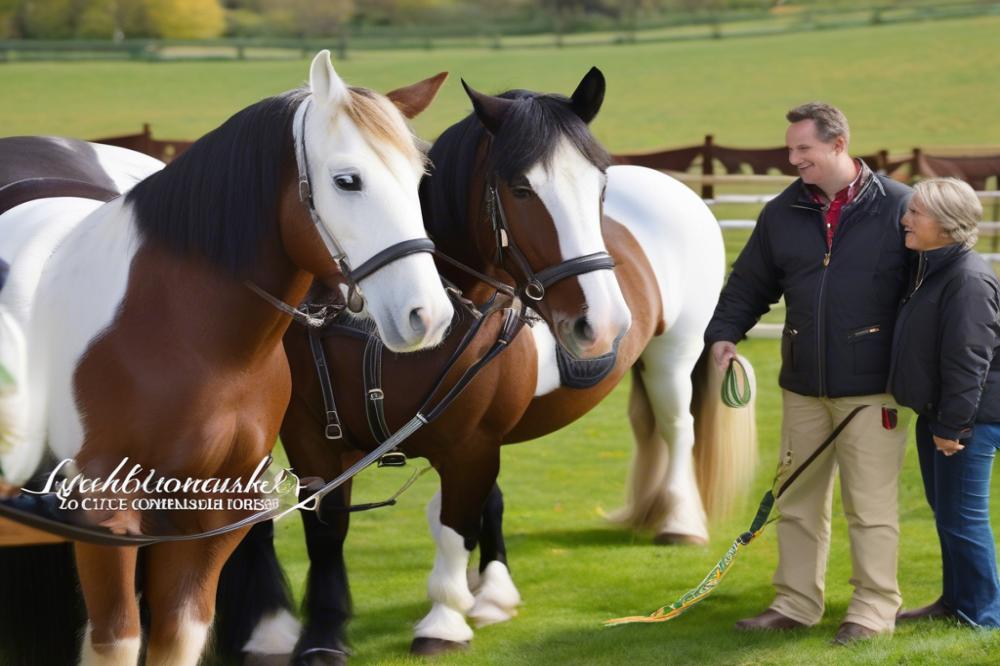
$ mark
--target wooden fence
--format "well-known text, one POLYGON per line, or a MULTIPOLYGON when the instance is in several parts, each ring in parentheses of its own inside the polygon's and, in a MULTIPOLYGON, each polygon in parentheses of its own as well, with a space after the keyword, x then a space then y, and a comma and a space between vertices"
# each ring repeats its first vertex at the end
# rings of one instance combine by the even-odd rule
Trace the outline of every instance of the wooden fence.
MULTIPOLYGON (((671 172, 687 182, 700 184, 702 197, 708 200, 715 200, 715 186, 726 184, 779 184, 789 182, 796 174, 796 169, 788 162, 786 147, 752 149, 729 147, 716 144, 712 135, 706 135, 702 144, 647 153, 623 154, 613 156, 618 163, 639 165, 671 172)), ((1000 176, 1000 146, 988 148, 962 149, 927 149, 915 148, 909 153, 893 154, 886 150, 859 156, 873 169, 902 182, 913 183, 917 178, 939 176, 953 176, 969 182, 976 190, 1000 189, 997 180, 1000 176)))
MULTIPOLYGON (((639 165, 668 172, 686 182, 700 185, 702 198, 715 200, 715 186, 729 184, 787 184, 797 172, 788 161, 786 147, 760 148, 738 148, 715 144, 713 135, 706 135, 702 144, 645 153, 614 154, 615 163, 639 165)), ((1000 190, 1000 146, 993 147, 927 149, 915 148, 909 153, 893 154, 886 150, 859 156, 875 170, 902 182, 910 183, 921 177, 952 176, 969 182, 976 190, 1000 190)), ((141 133, 95 139, 99 143, 129 148, 169 162, 193 143, 186 140, 166 140, 154 138, 149 124, 144 124, 141 133)), ((733 199, 730 203, 752 203, 733 199)))

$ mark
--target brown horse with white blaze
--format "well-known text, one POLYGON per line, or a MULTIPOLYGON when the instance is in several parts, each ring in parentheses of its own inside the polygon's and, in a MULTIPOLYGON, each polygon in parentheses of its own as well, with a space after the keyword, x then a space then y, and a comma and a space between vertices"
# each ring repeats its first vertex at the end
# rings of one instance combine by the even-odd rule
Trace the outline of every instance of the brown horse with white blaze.
MULTIPOLYGON (((87 478, 106 478, 124 458, 171 479, 248 479, 273 446, 292 388, 282 340, 291 318, 281 305, 300 302, 316 276, 346 273, 388 347, 401 352, 438 344, 453 316, 452 306, 440 284, 421 221, 417 188, 426 164, 405 121, 429 105, 445 77, 441 75, 385 95, 344 85, 324 50, 310 65, 310 86, 261 101, 241 111, 123 196, 103 205, 92 200, 62 197, 31 200, 0 215, 0 255, 13 265, 10 282, 0 296, 27 344, 25 357, 0 361, 15 372, 16 390, 0 399, 19 406, 2 462, 7 482, 21 486, 37 474, 45 453, 68 460, 87 478)), ((76 543, 76 562, 89 620, 83 643, 81 664, 131 665, 139 662, 141 637, 137 583, 151 615, 144 660, 147 664, 194 665, 199 661, 213 618, 217 578, 224 563, 247 529, 205 539, 157 543, 142 549, 76 543)), ((88 521, 120 533, 135 533, 168 523, 173 534, 194 534, 232 523, 247 513, 235 510, 147 513, 134 507, 89 512, 88 521)))

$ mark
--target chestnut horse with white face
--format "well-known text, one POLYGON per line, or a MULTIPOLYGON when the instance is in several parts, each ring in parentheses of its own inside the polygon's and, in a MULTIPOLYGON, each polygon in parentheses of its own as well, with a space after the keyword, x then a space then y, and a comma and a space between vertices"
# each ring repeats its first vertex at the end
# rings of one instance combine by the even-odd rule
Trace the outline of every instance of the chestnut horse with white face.
MULTIPOLYGON (((520 598, 507 569, 501 524, 502 499, 496 481, 502 444, 524 441, 555 431, 583 415, 606 396, 631 368, 633 385, 629 415, 638 447, 627 521, 654 530, 659 541, 703 544, 708 537, 704 498, 722 509, 745 490, 755 470, 753 408, 731 410, 719 402, 719 376, 713 364, 695 366, 703 350, 702 336, 722 287, 724 251, 719 225, 703 202, 687 187, 666 175, 639 167, 615 166, 587 128, 604 100, 604 78, 595 67, 585 76, 571 97, 515 91, 492 97, 467 88, 475 113, 445 131, 429 151, 434 168, 421 187, 425 224, 441 251, 475 270, 511 284, 542 320, 521 332, 440 418, 417 432, 400 447, 408 456, 426 456, 441 477, 441 493, 427 510, 437 552, 428 587, 432 609, 416 626, 412 651, 426 655, 465 645, 473 636, 465 617, 483 625, 512 618, 520 598), (478 585, 470 590, 466 568, 476 543, 481 549, 478 585), (692 455, 697 433, 701 455, 696 466, 692 455)), ((329 376, 345 437, 329 440, 323 393, 307 331, 296 325, 284 341, 293 373, 293 396, 280 433, 297 473, 331 479, 385 438, 371 417, 371 396, 383 396, 385 431, 392 432, 410 419, 476 320, 458 319, 441 347, 408 356, 384 356, 377 394, 361 368, 370 367, 372 338, 337 323, 323 333, 329 376)), ((325 498, 319 512, 303 512, 311 564, 306 601, 308 623, 295 650, 295 666, 322 666, 346 662, 345 624, 351 613, 342 546, 347 533, 350 484, 325 498)), ((501 321, 496 317, 485 322, 448 374, 455 379, 495 340, 501 321)), ((441 270, 473 301, 482 303, 493 291, 476 277, 441 262, 441 270)), ((243 650, 261 652, 269 629, 295 627, 276 602, 243 650)), ((266 527, 246 547, 266 549, 266 527)))
MULTIPOLYGON (((166 478, 247 478, 272 449, 291 390, 289 368, 281 343, 291 318, 279 306, 301 302, 314 277, 346 272, 389 349, 410 351, 438 344, 454 314, 431 258, 419 208, 418 185, 426 164, 404 120, 426 108, 444 79, 442 75, 383 96, 343 84, 324 51, 310 65, 310 87, 266 99, 239 112, 168 165, 109 203, 52 194, 17 206, 0 216, 0 255, 14 267, 0 300, 22 344, 0 348, 0 363, 11 371, 17 389, 0 399, 5 414, 14 418, 1 462, 8 484, 20 485, 34 477, 45 454, 69 460, 88 477, 104 477, 125 458, 166 478)), ((141 650, 136 568, 141 559, 140 594, 150 610, 146 664, 197 664, 212 622, 218 572, 246 528, 207 539, 160 543, 141 549, 76 543, 76 562, 89 620, 81 655, 82 664, 137 664, 141 650)), ((171 512, 170 523, 178 534, 193 534, 231 523, 245 513, 227 510, 171 512)), ((89 522, 122 533, 142 532, 150 516, 135 508, 89 514, 89 522)))

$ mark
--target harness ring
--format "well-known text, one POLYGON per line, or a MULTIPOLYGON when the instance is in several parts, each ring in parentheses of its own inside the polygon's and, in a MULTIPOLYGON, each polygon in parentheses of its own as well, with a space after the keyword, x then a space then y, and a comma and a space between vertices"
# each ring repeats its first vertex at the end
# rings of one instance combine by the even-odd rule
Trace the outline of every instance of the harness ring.
POLYGON ((524 288, 524 293, 527 298, 534 301, 541 301, 545 295, 545 287, 537 280, 531 280, 524 288))

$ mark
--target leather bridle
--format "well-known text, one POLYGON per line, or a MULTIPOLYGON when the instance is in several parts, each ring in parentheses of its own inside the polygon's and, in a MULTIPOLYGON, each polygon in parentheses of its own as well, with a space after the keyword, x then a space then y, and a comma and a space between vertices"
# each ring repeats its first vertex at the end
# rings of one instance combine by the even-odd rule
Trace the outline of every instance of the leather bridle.
POLYGON ((598 270, 613 270, 616 262, 605 250, 568 259, 554 265, 535 271, 518 245, 511 231, 495 180, 489 180, 486 185, 485 204, 495 239, 498 264, 503 265, 504 251, 508 254, 521 275, 516 279, 518 296, 528 301, 537 303, 545 297, 547 289, 560 281, 598 270))
MULTIPOLYGON (((359 283, 392 263, 410 255, 420 253, 435 253, 435 244, 428 238, 413 239, 399 242, 389 246, 375 254, 356 268, 352 267, 346 251, 330 230, 324 225, 314 202, 308 157, 305 142, 306 119, 312 101, 310 97, 303 104, 299 115, 299 129, 295 143, 295 154, 298 172, 298 193, 300 201, 307 209, 318 233, 331 257, 337 264, 349 287, 347 302, 348 309, 354 313, 360 312, 365 304, 359 283)), ((267 301, 282 311, 291 314, 291 305, 287 309, 276 304, 277 299, 264 297, 267 301)), ((263 290, 251 287, 258 295, 263 290)))

